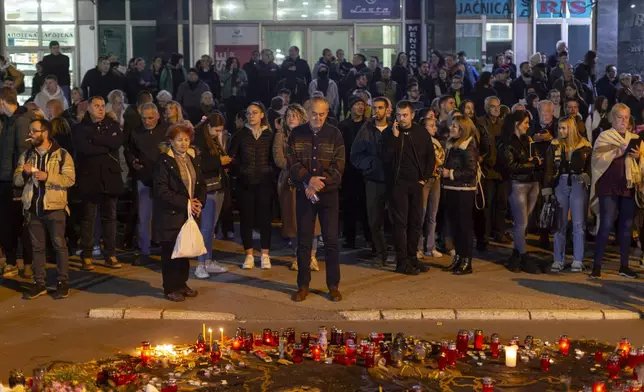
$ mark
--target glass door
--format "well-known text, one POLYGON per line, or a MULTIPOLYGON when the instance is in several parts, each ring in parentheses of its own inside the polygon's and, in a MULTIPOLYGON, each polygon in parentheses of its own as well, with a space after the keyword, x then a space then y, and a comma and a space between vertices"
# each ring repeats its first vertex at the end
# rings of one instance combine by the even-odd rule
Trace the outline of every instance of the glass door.
POLYGON ((300 49, 300 57, 306 60, 308 51, 305 46, 306 40, 306 29, 300 28, 265 27, 263 37, 263 49, 268 49, 272 50, 275 57, 275 63, 280 66, 287 56, 289 47, 296 46, 300 49))
POLYGON ((467 62, 474 66, 480 71, 482 61, 481 61, 483 41, 482 26, 483 25, 479 19, 475 21, 469 21, 456 24, 456 46, 458 50, 466 52, 467 58, 467 62))
POLYGON ((331 50, 335 54, 338 49, 343 49, 346 58, 350 60, 353 55, 353 27, 342 26, 342 27, 309 28, 309 47, 307 60, 312 68, 322 55, 323 50, 327 48, 331 50))
POLYGON ((330 49, 334 54, 339 49, 344 50, 345 56, 350 62, 353 55, 353 26, 325 26, 306 28, 308 27, 295 27, 287 28, 279 26, 264 26, 262 49, 272 49, 275 56, 275 63, 279 65, 283 62, 288 55, 288 49, 292 46, 297 46, 300 50, 300 57, 306 60, 312 68, 322 55, 323 50, 326 48, 330 49))

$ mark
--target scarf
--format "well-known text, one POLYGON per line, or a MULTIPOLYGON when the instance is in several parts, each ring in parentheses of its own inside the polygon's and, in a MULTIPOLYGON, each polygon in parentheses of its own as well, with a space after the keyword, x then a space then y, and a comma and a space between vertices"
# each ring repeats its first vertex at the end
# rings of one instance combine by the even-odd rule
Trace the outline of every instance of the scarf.
MULTIPOLYGON (((623 137, 616 129, 611 128, 601 133, 597 139, 594 146, 591 159, 591 170, 590 209, 597 217, 597 225, 595 229, 595 234, 599 228, 599 201, 595 194, 595 186, 598 180, 606 171, 614 159, 617 158, 622 149, 625 149, 631 140, 639 137, 631 132, 626 132, 623 137)), ((632 188, 641 187, 644 170, 644 158, 640 158, 639 164, 632 156, 627 156, 625 161, 626 171, 627 188, 632 188)), ((640 149, 644 150, 641 142, 640 149)))
POLYGON ((190 198, 193 198, 194 194, 196 179, 196 172, 192 163, 191 158, 188 153, 180 154, 172 150, 179 169, 181 178, 188 192, 190 198))

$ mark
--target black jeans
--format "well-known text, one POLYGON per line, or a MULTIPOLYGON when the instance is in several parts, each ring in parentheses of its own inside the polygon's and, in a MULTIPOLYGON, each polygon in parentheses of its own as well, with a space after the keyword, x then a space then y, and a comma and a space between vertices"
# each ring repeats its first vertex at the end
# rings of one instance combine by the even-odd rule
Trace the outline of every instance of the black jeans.
POLYGON ((474 203, 476 191, 460 191, 445 189, 446 203, 446 211, 449 221, 456 254, 462 257, 472 258, 473 246, 473 224, 471 212, 474 207, 474 203))
POLYGON ((162 270, 163 288, 166 295, 184 289, 189 278, 190 262, 188 258, 182 258, 172 259, 171 257, 175 246, 176 238, 175 241, 161 243, 161 254, 162 270))
POLYGON ((392 213, 395 246, 397 263, 401 263, 409 259, 414 259, 416 255, 418 244, 422 229, 423 195, 422 197, 423 185, 417 182, 413 183, 400 181, 390 189, 390 206, 392 213))
POLYGON ((314 204, 306 198, 304 191, 298 190, 296 197, 297 245, 297 255, 298 269, 297 280, 298 288, 309 287, 311 276, 310 266, 312 241, 313 237, 316 217, 319 217, 324 242, 326 269, 326 282, 328 288, 338 287, 340 279, 338 228, 339 220, 339 195, 337 191, 317 193, 320 199, 318 203, 314 204))
POLYGON ((68 279, 69 262, 68 257, 68 250, 65 238, 65 231, 67 215, 65 210, 56 210, 52 211, 46 211, 41 217, 34 214, 28 213, 28 228, 31 240, 33 252, 33 259, 34 279, 36 284, 45 286, 46 276, 46 239, 48 234, 51 239, 52 244, 56 254, 58 282, 67 283, 68 279))
POLYGON ((482 218, 477 209, 474 216, 477 216, 475 229, 477 240, 488 240, 494 235, 504 234, 505 230, 505 218, 507 214, 508 208, 509 186, 510 182, 508 181, 492 179, 485 179, 483 185, 485 200, 485 206, 482 218))
POLYGON ((22 208, 22 202, 19 200, 14 200, 13 187, 11 182, 2 182, 0 186, 0 247, 2 249, 8 265, 16 265, 18 257, 18 245, 20 240, 22 246, 24 265, 29 265, 32 261, 32 255, 31 244, 27 227, 24 223, 24 218, 22 208))
POLYGON ((255 227, 259 227, 261 238, 261 249, 269 249, 271 241, 271 232, 273 186, 272 182, 252 185, 240 184, 239 194, 240 204, 240 228, 243 246, 245 250, 253 249, 252 231, 255 227))
POLYGON ((100 207, 101 222, 102 224, 103 250, 103 254, 106 259, 115 255, 116 245, 116 231, 117 227, 116 212, 117 202, 118 198, 116 196, 102 195, 98 195, 94 197, 83 201, 83 216, 81 224, 81 247, 83 251, 83 258, 91 258, 94 245, 94 232, 97 213, 100 207))
POLYGON ((371 242, 371 232, 369 222, 367 215, 366 194, 365 185, 363 180, 360 176, 346 179, 343 185, 343 233, 345 238, 348 243, 355 243, 357 222, 360 221, 362 226, 365 238, 367 242, 371 242))
POLYGON ((385 259, 386 259, 387 253, 386 243, 384 233, 385 210, 386 202, 386 193, 387 189, 385 183, 379 183, 371 181, 366 181, 365 185, 366 193, 366 204, 369 223, 372 239, 375 248, 378 255, 385 259))

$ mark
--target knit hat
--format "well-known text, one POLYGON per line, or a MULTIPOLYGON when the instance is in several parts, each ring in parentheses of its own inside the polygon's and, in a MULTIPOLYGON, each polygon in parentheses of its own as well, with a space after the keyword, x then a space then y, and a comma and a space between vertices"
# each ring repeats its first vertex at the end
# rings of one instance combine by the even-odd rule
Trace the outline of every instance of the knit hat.
POLYGON ((351 109, 355 104, 359 102, 363 102, 366 106, 366 102, 362 99, 362 97, 358 95, 351 95, 353 96, 349 97, 348 103, 349 105, 349 109, 351 109))
POLYGON ((531 56, 529 60, 530 66, 533 67, 537 66, 540 62, 541 64, 541 53, 537 52, 531 56))

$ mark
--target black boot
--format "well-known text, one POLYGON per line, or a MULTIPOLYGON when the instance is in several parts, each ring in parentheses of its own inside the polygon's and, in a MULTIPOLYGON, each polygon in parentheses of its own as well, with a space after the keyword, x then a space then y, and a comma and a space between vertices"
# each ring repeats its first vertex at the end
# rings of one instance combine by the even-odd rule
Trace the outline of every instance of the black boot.
POLYGON ((460 256, 457 254, 456 254, 453 259, 452 263, 447 267, 443 268, 442 270, 446 272, 452 272, 456 269, 460 262, 460 256))
POLYGON ((427 272, 429 271, 429 267, 427 266, 415 257, 412 257, 408 259, 411 265, 411 266, 423 273, 427 272))
POLYGON ((465 275, 470 274, 473 272, 472 265, 472 258, 470 257, 460 257, 460 262, 455 268, 453 271, 454 276, 455 275, 465 275))
POLYGON ((520 269, 525 272, 531 274, 540 274, 541 271, 537 262, 533 257, 526 252, 520 256, 520 269))
POLYGON ((420 271, 412 266, 409 262, 408 260, 397 260, 397 266, 395 270, 395 272, 408 275, 416 275, 420 274, 420 271))
POLYGON ((508 261, 507 268, 512 272, 518 273, 521 272, 521 256, 517 250, 513 248, 513 252, 512 255, 508 261))

